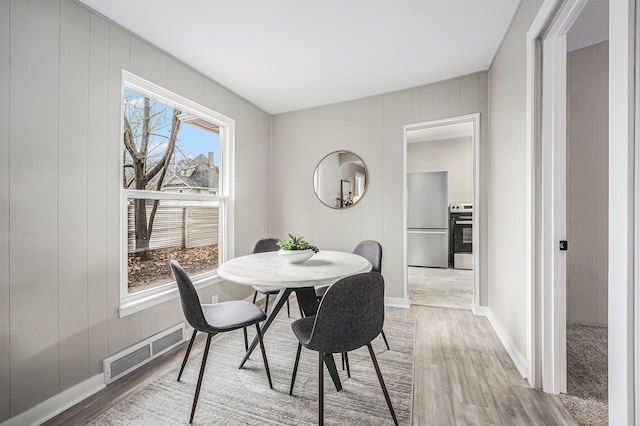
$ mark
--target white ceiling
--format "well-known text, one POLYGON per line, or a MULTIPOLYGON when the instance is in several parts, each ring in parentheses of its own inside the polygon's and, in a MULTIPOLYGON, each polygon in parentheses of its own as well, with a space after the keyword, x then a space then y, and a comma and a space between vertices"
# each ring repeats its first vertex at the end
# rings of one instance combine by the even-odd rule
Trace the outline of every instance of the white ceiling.
POLYGON ((586 5, 567 34, 567 47, 568 51, 572 51, 586 47, 609 39, 609 27, 608 23, 609 15, 609 0, 590 0, 586 5))
POLYGON ((86 5, 167 52, 272 114, 296 110, 403 89, 488 69, 519 2, 515 0, 336 0, 311 1, 289 0, 186 0, 178 1, 156 0, 79 0, 86 5))

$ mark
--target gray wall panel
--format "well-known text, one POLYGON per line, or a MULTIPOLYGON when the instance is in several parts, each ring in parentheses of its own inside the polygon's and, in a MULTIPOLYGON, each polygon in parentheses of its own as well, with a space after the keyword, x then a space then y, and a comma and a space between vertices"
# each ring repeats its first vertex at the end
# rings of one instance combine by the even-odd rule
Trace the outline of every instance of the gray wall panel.
POLYGON ((598 197, 596 205, 596 223, 601 224, 606 224, 606 226, 597 226, 595 238, 596 250, 596 298, 598 302, 596 306, 596 324, 608 324, 608 282, 609 234, 608 230, 609 210, 609 178, 608 174, 609 166, 609 106, 608 102, 609 80, 609 46, 607 42, 598 44, 597 49, 598 84, 597 82, 598 100, 596 117, 597 123, 597 141, 607 141, 607 143, 597 143, 596 160, 596 168, 597 172, 596 189, 597 194, 607 194, 607 196, 598 197))
MULTIPOLYGON (((351 251, 357 242, 364 239, 374 239, 381 242, 387 256, 383 256, 383 268, 387 282, 387 296, 403 298, 403 264, 399 255, 402 251, 402 161, 403 125, 448 118, 453 110, 457 116, 480 112, 481 151, 487 147, 486 129, 488 122, 487 73, 483 72, 394 93, 273 116, 272 130, 271 202, 272 232, 277 235, 285 235, 290 232, 302 235, 321 248, 346 251, 351 251), (368 167, 369 177, 367 192, 357 206, 344 210, 330 209, 319 202, 313 193, 312 176, 317 163, 323 156, 336 149, 352 150, 362 157, 368 167), (291 204, 291 194, 295 194, 296 202, 291 204)), ((486 191, 484 187, 476 206, 484 213, 486 208, 486 191)), ((487 301, 485 280, 481 292, 481 301, 487 301)), ((481 265, 486 265, 486 250, 481 256, 481 265)), ((481 175, 486 174, 486 167, 482 166, 481 175)), ((485 212, 483 225, 487 227, 485 212)))
POLYGON ((87 218, 87 295, 90 371, 90 376, 100 373, 102 369, 102 360, 109 355, 107 334, 107 314, 108 310, 107 295, 106 266, 107 253, 106 248, 106 230, 105 226, 107 213, 106 192, 106 164, 104 160, 107 154, 107 110, 108 88, 109 40, 109 23, 92 12, 90 19, 91 30, 90 39, 88 113, 87 164, 87 186, 91 189, 88 193, 87 218))
POLYGON ((59 12, 59 2, 15 1, 11 5, 11 56, 10 129, 10 239, 10 304, 11 414, 16 414, 42 401, 59 391, 58 316, 58 265, 57 218, 58 146, 59 12), (39 53, 34 55, 35 46, 39 53))
POLYGON ((120 197, 121 127, 122 69, 128 69, 130 62, 130 40, 132 36, 118 26, 110 25, 109 42, 109 54, 107 108, 107 137, 106 141, 107 147, 103 160, 106 166, 106 220, 103 225, 106 229, 106 276, 108 309, 108 331, 109 353, 115 353, 136 342, 130 337, 131 328, 135 329, 135 322, 140 314, 134 314, 120 319, 116 308, 119 304, 120 294, 120 257, 111 255, 120 251, 120 197))
POLYGON ((608 321, 608 143, 608 41, 568 53, 568 113, 567 170, 567 237, 570 242, 570 249, 567 254, 567 321, 588 324, 607 325, 608 321))
POLYGON ((9 127, 10 93, 10 0, 0 0, 0 419, 10 417, 11 388, 10 381, 10 314, 10 287, 9 264, 10 260, 9 239, 10 226, 9 219, 10 212, 9 199, 9 179, 10 131, 9 127))
MULTIPOLYGON (((121 81, 122 69, 134 70, 141 76, 236 120, 236 183, 243 198, 237 204, 235 244, 246 254, 257 236, 269 234, 269 154, 270 116, 245 100, 72 0, 48 1, 0 1, 0 59, 0 76, 0 121, 0 234, 4 235, 0 251, 0 293, 0 423, 101 372, 103 358, 184 320, 178 298, 121 319, 118 315, 120 275, 120 225, 121 81)), ((201 290, 202 300, 209 300, 218 292, 222 301, 249 295, 248 288, 226 283, 201 290)))
POLYGON ((526 49, 525 41, 526 33, 539 7, 539 2, 523 0, 519 7, 496 55, 489 72, 489 104, 490 112, 489 123, 491 143, 486 153, 489 164, 487 178, 487 194, 489 218, 487 240, 489 249, 488 268, 489 298, 488 303, 492 313, 512 340, 524 360, 526 352, 526 334, 525 255, 526 249, 524 219, 526 215, 525 191, 526 187, 526 49))
POLYGON ((62 2, 60 14, 60 51, 58 160, 58 251, 59 313, 60 391, 77 384, 89 375, 87 283, 87 243, 88 239, 87 222, 88 197, 87 172, 87 153, 90 34, 90 11, 76 3, 62 2))

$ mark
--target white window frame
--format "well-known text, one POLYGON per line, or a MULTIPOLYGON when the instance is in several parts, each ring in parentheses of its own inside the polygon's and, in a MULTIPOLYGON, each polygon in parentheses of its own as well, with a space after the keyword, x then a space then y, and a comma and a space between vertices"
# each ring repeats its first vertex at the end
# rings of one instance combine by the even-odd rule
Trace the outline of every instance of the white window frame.
MULTIPOLYGON (((153 98, 168 105, 201 117, 219 127, 220 151, 220 185, 218 195, 192 195, 154 191, 127 190, 123 188, 122 173, 117 173, 120 177, 120 295, 119 316, 124 317, 178 297, 178 291, 175 281, 132 294, 128 294, 127 261, 127 199, 132 198, 219 201, 219 264, 229 259, 234 250, 234 228, 233 224, 234 210, 233 195, 234 181, 233 177, 235 128, 235 120, 214 111, 135 75, 123 69, 120 107, 124 106, 124 90, 128 89, 153 98)), ((193 284, 197 290, 223 281, 214 270, 193 277, 193 284)), ((121 136, 124 132, 123 112, 121 112, 121 136)), ((122 148, 122 140, 118 144, 122 148)))
POLYGON ((356 171, 355 174, 355 182, 354 180, 355 185, 354 192, 354 196, 356 196, 361 197, 364 193, 364 188, 366 187, 365 176, 364 174, 356 171))

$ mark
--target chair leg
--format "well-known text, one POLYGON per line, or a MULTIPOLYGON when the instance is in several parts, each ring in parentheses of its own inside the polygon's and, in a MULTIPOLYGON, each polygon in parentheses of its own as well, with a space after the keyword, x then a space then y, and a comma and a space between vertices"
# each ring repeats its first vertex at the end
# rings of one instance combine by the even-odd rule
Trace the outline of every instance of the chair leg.
POLYGON ((385 343, 387 350, 391 350, 390 349, 387 339, 385 335, 384 330, 382 330, 381 333, 385 343))
POLYGON ((213 334, 208 334, 205 348, 204 352, 198 380, 195 392, 194 397, 190 419, 189 423, 193 423, 193 419, 195 412, 199 396, 202 381, 206 365, 208 355, 211 341, 213 334))
POLYGON ((294 386, 296 376, 300 358, 301 350, 302 345, 299 342, 298 346, 293 370, 291 382, 289 395, 292 395, 292 393, 294 386))
POLYGON ((344 352, 343 355, 346 366, 347 373, 349 378, 351 377, 350 374, 350 370, 348 357, 348 353, 346 352, 344 352))
POLYGON ((324 353, 319 351, 319 377, 318 400, 319 405, 318 412, 318 422, 319 426, 324 426, 324 370, 323 372, 324 366, 324 353))
POLYGON ((197 333, 198 332, 194 329, 191 339, 185 354, 180 371, 178 376, 177 381, 180 381, 181 376, 185 367, 191 350, 197 333))
POLYGON ((398 423, 388 392, 385 384, 376 358, 371 343, 368 343, 367 346, 372 360, 382 389, 389 409, 393 419, 396 426, 398 425, 398 423))
POLYGON ((251 303, 255 304, 257 297, 258 292, 256 290, 254 293, 253 302, 251 303))
POLYGON ((265 301, 265 308, 264 313, 268 315, 268 310, 269 296, 270 295, 266 294, 265 301))
POLYGON ((257 333, 259 340, 261 350, 265 368, 270 388, 273 389, 268 362, 266 353, 263 342, 262 333, 260 329, 260 327, 256 321, 255 326, 256 324, 257 333))
POLYGON ((287 299, 287 313, 289 319, 290 317, 290 308, 289 299, 287 299))
POLYGON ((245 352, 248 351, 248 341, 247 328, 245 327, 243 327, 244 337, 245 348, 245 352))
POLYGON ((341 353, 342 370, 345 370, 345 353, 341 353))

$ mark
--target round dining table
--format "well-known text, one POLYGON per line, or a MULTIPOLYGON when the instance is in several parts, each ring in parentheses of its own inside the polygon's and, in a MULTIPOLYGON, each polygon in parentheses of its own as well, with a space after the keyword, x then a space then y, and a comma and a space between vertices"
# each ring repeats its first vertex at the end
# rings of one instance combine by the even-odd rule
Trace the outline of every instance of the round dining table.
MULTIPOLYGON (((266 332, 292 292, 295 292, 301 310, 305 316, 315 315, 319 304, 316 295, 314 287, 329 285, 344 277, 352 275, 371 271, 373 265, 365 258, 351 253, 325 250, 321 250, 309 259, 301 263, 290 263, 279 255, 277 251, 252 254, 238 257, 222 263, 218 268, 218 275, 225 280, 245 285, 254 285, 276 287, 281 288, 272 309, 262 327, 262 334, 266 332)), ((332 354, 326 354, 325 363, 338 392, 342 388, 332 354)), ((242 367, 258 344, 258 336, 256 336, 245 355, 240 365, 242 367)))

